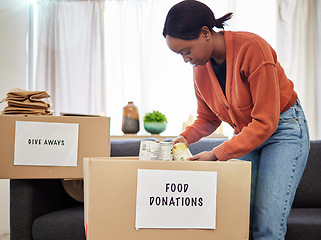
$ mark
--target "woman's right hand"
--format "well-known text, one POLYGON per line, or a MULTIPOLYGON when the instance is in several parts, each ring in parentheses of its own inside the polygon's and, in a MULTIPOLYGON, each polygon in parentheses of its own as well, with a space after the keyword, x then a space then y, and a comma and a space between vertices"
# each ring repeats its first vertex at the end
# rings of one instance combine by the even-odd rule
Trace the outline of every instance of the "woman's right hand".
POLYGON ((174 147, 176 143, 181 143, 179 142, 184 143, 188 148, 188 143, 186 138, 184 136, 180 135, 178 137, 173 139, 174 140, 170 141, 174 143, 174 147))

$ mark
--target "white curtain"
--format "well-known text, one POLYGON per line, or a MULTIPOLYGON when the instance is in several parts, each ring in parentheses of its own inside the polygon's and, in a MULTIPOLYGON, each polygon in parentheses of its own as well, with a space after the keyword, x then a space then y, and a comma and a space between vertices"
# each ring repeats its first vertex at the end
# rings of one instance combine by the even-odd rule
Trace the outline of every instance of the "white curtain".
POLYGON ((320 91, 320 49, 319 44, 320 40, 320 0, 278 0, 279 13, 278 18, 278 45, 279 59, 285 70, 288 76, 294 83, 295 87, 305 111, 309 126, 311 139, 321 139, 320 128, 318 131, 318 121, 320 124, 321 111, 320 98, 317 93, 320 91), (319 62, 317 66, 317 57, 319 62))
POLYGON ((182 123, 188 119, 190 113, 195 115, 196 109, 196 99, 194 95, 192 69, 191 65, 184 63, 183 59, 169 50, 162 34, 163 26, 166 15, 171 6, 178 1, 168 0, 106 0, 105 5, 105 46, 106 64, 105 69, 106 81, 105 94, 107 98, 107 106, 105 112, 108 116, 111 116, 111 133, 117 135, 121 133, 122 108, 126 105, 128 101, 133 101, 138 109, 140 120, 140 134, 146 134, 143 125, 143 118, 146 112, 157 110, 165 114, 168 119, 167 129, 164 134, 178 135, 182 129, 182 123))
POLYGON ((38 8, 37 50, 38 54, 36 62, 35 88, 45 90, 50 93, 56 115, 58 115, 62 112, 67 112, 87 114, 98 114, 103 111, 105 103, 104 95, 102 92, 104 84, 104 74, 103 70, 104 66, 103 41, 103 11, 104 1, 65 1, 39 1, 38 8))

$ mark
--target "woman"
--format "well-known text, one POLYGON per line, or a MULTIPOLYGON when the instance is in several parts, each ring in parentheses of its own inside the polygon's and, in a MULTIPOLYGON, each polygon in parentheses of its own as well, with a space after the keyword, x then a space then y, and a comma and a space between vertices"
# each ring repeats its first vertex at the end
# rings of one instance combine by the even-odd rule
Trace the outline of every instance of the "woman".
POLYGON ((236 158, 252 162, 251 206, 250 219, 250 239, 284 239, 286 232, 286 220, 292 205, 295 193, 305 167, 309 150, 309 137, 306 120, 292 82, 287 78, 277 59, 276 53, 266 41, 253 33, 224 31, 225 21, 231 18, 232 13, 227 14, 221 18, 215 19, 213 12, 204 4, 193 0, 186 0, 177 4, 170 9, 166 18, 163 33, 168 46, 172 51, 182 55, 185 62, 190 62, 194 67, 194 85, 198 105, 197 118, 192 125, 188 127, 175 139, 173 143, 182 142, 188 145, 210 134, 224 121, 230 124, 234 129, 234 136, 229 140, 211 150, 193 156, 190 160, 206 161, 225 160, 236 158), (223 30, 218 32, 214 31, 215 27, 223 30))

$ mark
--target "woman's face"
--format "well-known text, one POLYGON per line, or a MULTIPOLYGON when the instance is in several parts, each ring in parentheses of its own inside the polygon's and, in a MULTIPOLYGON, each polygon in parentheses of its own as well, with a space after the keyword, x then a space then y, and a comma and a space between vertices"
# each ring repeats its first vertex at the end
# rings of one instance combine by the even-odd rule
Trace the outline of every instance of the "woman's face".
POLYGON ((189 62, 193 65, 196 66, 200 65, 201 66, 206 64, 210 59, 212 53, 209 42, 207 38, 201 34, 197 39, 189 40, 184 40, 177 38, 172 37, 168 35, 166 37, 166 41, 168 46, 172 51, 178 53, 176 54, 181 54, 185 62, 189 62))

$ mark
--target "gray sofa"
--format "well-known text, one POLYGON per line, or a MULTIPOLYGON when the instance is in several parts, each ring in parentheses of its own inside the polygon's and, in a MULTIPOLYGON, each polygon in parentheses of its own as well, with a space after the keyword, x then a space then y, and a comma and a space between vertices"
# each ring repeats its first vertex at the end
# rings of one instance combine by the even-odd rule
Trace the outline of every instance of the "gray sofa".
MULTIPOLYGON (((23 180, 10 180, 10 228, 12 240, 28 240, 32 239, 39 240, 62 239, 66 240, 73 239, 78 240, 85 239, 83 208, 83 204, 72 199, 65 191, 59 179, 33 180, 23 180)), ((288 229, 286 240, 321 240, 321 141, 311 141, 311 148, 307 165, 302 179, 299 186, 288 221, 288 229)), ((111 156, 138 156, 140 140, 115 140, 111 142, 111 156)), ((227 139, 202 139, 201 141, 190 146, 192 154, 211 149, 227 139)))

